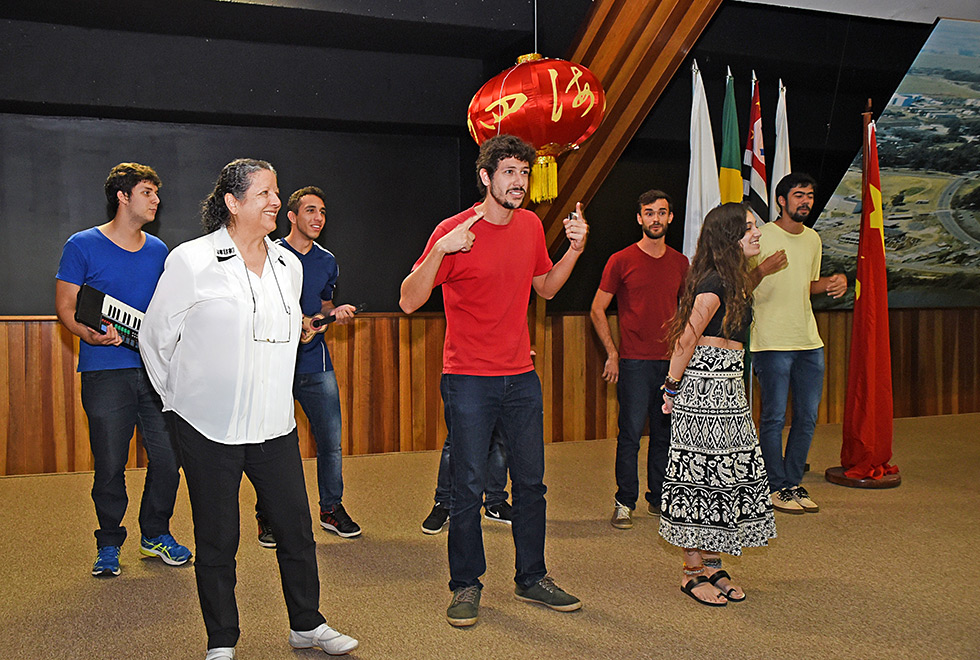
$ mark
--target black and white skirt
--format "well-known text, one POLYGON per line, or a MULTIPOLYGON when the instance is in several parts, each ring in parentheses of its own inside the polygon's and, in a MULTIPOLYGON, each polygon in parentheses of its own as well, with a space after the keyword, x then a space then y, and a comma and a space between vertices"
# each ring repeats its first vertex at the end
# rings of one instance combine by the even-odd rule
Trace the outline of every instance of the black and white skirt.
POLYGON ((743 378, 743 351, 698 345, 683 376, 679 394, 675 398, 671 419, 671 442, 663 490, 660 535, 670 543, 680 547, 739 555, 743 547, 764 546, 776 533, 766 471, 755 428, 747 402, 743 378))

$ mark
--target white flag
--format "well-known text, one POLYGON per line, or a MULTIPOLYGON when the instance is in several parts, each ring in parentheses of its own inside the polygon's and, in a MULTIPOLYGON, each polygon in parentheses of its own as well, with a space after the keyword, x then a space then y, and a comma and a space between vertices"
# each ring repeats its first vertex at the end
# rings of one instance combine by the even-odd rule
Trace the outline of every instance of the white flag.
POLYGON ((707 212, 721 204, 721 197, 716 156, 706 97, 700 73, 696 61, 692 64, 693 96, 691 116, 690 141, 691 155, 685 214, 685 225, 683 247, 683 254, 689 258, 693 259, 703 219, 707 212))
POLYGON ((780 210, 777 204, 775 190, 780 180, 791 172, 791 167, 786 104, 786 89, 780 78, 779 85, 779 95, 776 112, 775 137, 775 150, 773 161, 771 196, 769 208, 772 222, 780 217, 780 210))

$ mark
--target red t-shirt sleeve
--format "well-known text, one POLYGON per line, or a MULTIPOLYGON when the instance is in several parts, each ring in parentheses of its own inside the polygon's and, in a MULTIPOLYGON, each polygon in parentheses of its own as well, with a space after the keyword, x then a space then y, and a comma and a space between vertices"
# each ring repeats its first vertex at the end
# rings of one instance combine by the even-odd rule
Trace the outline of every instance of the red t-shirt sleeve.
MULTIPOLYGON (((412 271, 416 270, 422 263, 431 251, 437 241, 445 235, 461 222, 465 219, 465 212, 443 221, 438 225, 429 238, 422 254, 412 267, 412 271)), ((442 284, 446 281, 451 270, 455 258, 455 254, 448 254, 444 256, 436 275, 433 285, 433 288, 442 284)))
POLYGON ((607 293, 614 295, 616 294, 622 282, 620 261, 615 254, 610 257, 605 266, 600 280, 599 289, 607 293))

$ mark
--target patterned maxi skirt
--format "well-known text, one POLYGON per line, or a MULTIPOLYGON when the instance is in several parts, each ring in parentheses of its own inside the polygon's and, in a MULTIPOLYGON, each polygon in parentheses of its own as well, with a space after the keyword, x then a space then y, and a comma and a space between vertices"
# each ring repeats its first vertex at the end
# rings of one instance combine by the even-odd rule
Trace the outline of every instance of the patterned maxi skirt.
POLYGON ((660 535, 670 543, 680 547, 739 555, 743 547, 764 546, 776 533, 767 477, 756 431, 747 402, 743 378, 743 351, 698 345, 683 376, 680 391, 675 400, 671 417, 671 441, 663 490, 660 535))

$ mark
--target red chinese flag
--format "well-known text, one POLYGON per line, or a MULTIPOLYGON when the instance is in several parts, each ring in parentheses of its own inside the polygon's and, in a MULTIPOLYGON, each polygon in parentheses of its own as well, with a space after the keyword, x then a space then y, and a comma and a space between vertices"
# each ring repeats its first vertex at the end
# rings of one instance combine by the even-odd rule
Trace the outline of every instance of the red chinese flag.
POLYGON ((866 136, 865 181, 862 193, 862 210, 850 357, 846 393, 841 461, 846 476, 853 479, 876 479, 898 472, 898 468, 887 463, 892 458, 893 408, 886 272, 884 247, 882 198, 876 142, 875 124, 871 122, 866 136))

